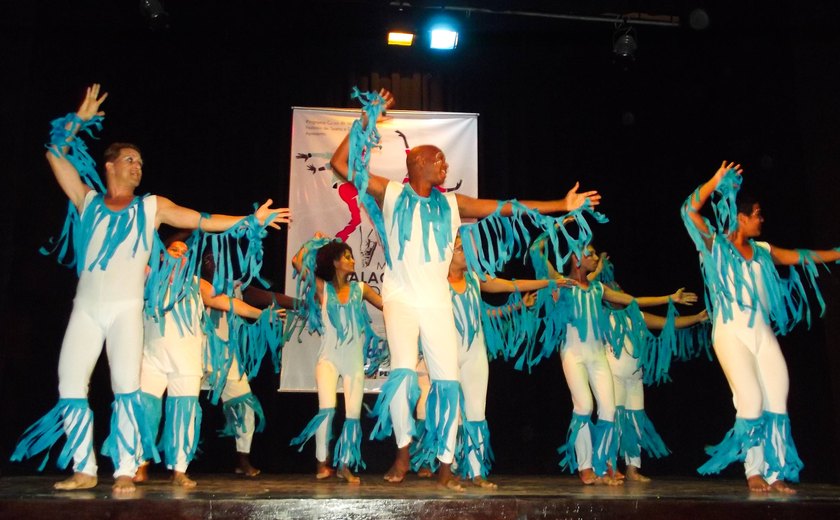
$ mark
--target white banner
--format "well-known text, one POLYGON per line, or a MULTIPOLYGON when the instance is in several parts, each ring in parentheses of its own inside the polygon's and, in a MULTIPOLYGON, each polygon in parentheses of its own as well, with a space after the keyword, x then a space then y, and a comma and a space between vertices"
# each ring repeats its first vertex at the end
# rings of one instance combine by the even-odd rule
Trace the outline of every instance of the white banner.
MULTIPOLYGON (((380 290, 386 267, 380 240, 365 211, 360 208, 356 189, 352 184, 341 181, 331 170, 329 162, 333 152, 347 134, 353 121, 359 117, 360 110, 307 108, 293 107, 289 202, 293 221, 288 232, 285 285, 287 294, 294 294, 297 281, 292 279, 291 259, 305 242, 317 231, 341 238, 353 249, 356 265, 355 279, 366 283, 375 290, 380 290)), ((405 162, 407 149, 422 144, 433 144, 444 151, 450 168, 444 190, 477 197, 477 114, 389 111, 389 119, 376 124, 381 136, 380 146, 373 150, 369 167, 373 174, 402 182, 407 180, 405 162)), ((279 391, 316 391, 314 372, 321 337, 306 332, 289 340, 283 349, 279 391)), ((376 392, 387 377, 388 367, 382 367, 379 374, 365 381, 365 392, 376 392)), ((369 305, 374 328, 381 337, 385 335, 381 312, 369 305)))

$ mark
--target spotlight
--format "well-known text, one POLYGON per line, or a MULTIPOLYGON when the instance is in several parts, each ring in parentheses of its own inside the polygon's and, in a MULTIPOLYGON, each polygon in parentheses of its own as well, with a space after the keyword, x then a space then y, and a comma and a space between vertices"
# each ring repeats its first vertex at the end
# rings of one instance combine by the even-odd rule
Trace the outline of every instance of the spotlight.
POLYGON ((413 43, 415 35, 413 33, 402 31, 390 31, 388 34, 388 45, 407 46, 411 46, 413 43))
POLYGON ((451 50, 457 46, 458 40, 458 33, 449 27, 439 26, 431 30, 430 49, 451 50))
POLYGON ((618 57, 632 61, 635 57, 635 53, 638 47, 634 29, 626 23, 622 23, 616 30, 613 36, 613 53, 618 57))
POLYGON ((169 15, 165 10, 160 0, 140 0, 140 8, 141 12, 148 21, 150 29, 154 31, 161 31, 169 29, 169 15))

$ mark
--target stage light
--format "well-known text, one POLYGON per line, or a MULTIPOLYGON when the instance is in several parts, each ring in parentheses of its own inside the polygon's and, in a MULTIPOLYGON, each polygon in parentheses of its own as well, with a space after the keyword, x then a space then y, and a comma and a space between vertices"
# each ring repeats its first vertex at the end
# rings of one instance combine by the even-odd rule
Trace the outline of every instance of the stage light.
POLYGON ((388 45, 407 46, 411 46, 413 43, 415 35, 412 33, 401 31, 390 31, 388 34, 388 45))
POLYGON ((616 30, 613 37, 613 52, 618 57, 632 61, 635 57, 635 53, 638 48, 638 45, 634 29, 629 25, 623 22, 616 30))
POLYGON ((450 27, 443 26, 438 26, 431 30, 430 49, 451 50, 457 46, 458 40, 458 33, 450 27))
POLYGON ((150 27, 153 31, 164 30, 169 29, 169 15, 165 10, 160 0, 140 0, 140 10, 147 19, 150 27))

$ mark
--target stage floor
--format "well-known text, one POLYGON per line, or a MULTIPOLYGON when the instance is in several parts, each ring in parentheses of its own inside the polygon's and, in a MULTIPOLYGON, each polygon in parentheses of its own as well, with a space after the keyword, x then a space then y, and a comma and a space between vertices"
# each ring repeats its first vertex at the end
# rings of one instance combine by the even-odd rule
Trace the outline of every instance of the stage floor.
POLYGON ((102 479, 95 489, 76 492, 60 492, 51 490, 57 476, 6 477, 0 478, 0 518, 72 518, 76 520, 91 518, 151 519, 296 518, 458 519, 463 518, 495 519, 568 518, 584 519, 641 518, 648 520, 694 518, 736 519, 840 518, 840 485, 803 484, 796 487, 798 494, 793 496, 750 494, 744 482, 713 479, 678 479, 662 478, 643 484, 629 482, 620 487, 584 486, 573 476, 495 476, 492 480, 500 485, 497 490, 483 490, 468 485, 462 494, 439 489, 432 480, 410 476, 401 484, 388 484, 378 475, 362 475, 362 485, 349 485, 340 480, 317 481, 312 475, 261 475, 254 479, 224 475, 194 475, 199 487, 189 490, 175 488, 161 475, 153 474, 151 481, 138 486, 138 491, 129 497, 113 498, 110 492, 111 479, 102 479))

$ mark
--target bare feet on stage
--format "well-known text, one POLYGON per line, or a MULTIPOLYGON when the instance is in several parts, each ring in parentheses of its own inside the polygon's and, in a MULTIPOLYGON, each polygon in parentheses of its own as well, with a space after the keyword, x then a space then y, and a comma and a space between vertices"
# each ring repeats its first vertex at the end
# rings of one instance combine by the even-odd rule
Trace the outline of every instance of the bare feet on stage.
POLYGON ((791 495, 798 493, 795 489, 789 486, 786 482, 781 480, 777 480, 772 484, 770 486, 774 492, 791 495))
POLYGON ((600 485, 619 486, 624 484, 624 480, 615 478, 608 474, 603 476, 597 476, 591 468, 587 468, 579 471, 579 476, 582 482, 586 485, 600 485))
POLYGON ((419 468, 417 472, 417 476, 420 478, 431 478, 434 474, 434 473, 430 467, 424 465, 419 468))
POLYGON ((765 493, 771 490, 770 486, 762 476, 758 475, 754 475, 747 478, 748 487, 751 492, 760 492, 765 493))
POLYGON ((352 473, 347 466, 341 466, 338 470, 336 474, 337 477, 344 480, 349 484, 360 484, 360 478, 352 473))
POLYGON ((318 461, 316 467, 316 479, 321 480, 329 478, 335 474, 335 471, 330 465, 329 459, 324 461, 318 461))
POLYGON ((401 483, 405 477, 410 468, 409 459, 409 446, 398 448, 396 458, 392 466, 384 476, 384 480, 390 483, 401 483))
POLYGON ((472 484, 483 489, 497 489, 498 485, 492 482, 488 481, 483 478, 479 476, 472 479, 472 484))
POLYGON ((611 463, 607 463, 607 475, 616 480, 621 480, 625 479, 625 475, 623 474, 618 470, 613 468, 613 467, 611 463))
POLYGON ((237 452, 237 465, 235 469, 235 473, 249 477, 254 477, 260 474, 260 470, 251 465, 248 453, 237 452))
POLYGON ((120 476, 116 478, 114 483, 112 486, 112 493, 115 495, 125 495, 133 493, 137 490, 131 477, 127 476, 120 476))
POLYGON ((78 472, 77 472, 67 479, 54 484, 54 489, 59 490, 78 490, 89 489, 95 487, 98 481, 96 476, 78 472))
POLYGON ((139 465, 136 472, 134 477, 132 479, 134 483, 140 483, 148 481, 148 471, 149 463, 145 462, 139 465))
POLYGON ((171 480, 172 485, 185 488, 192 488, 196 487, 197 483, 193 480, 188 477, 186 473, 175 471, 174 470, 172 475, 171 480))
POLYGON ((646 483, 651 481, 650 478, 640 473, 639 468, 631 465, 628 465, 626 469, 626 476, 627 480, 632 481, 646 483))
POLYGON ((437 483, 439 487, 452 491, 463 492, 465 490, 456 476, 451 473, 451 464, 447 464, 441 463, 438 472, 438 476, 437 483))

